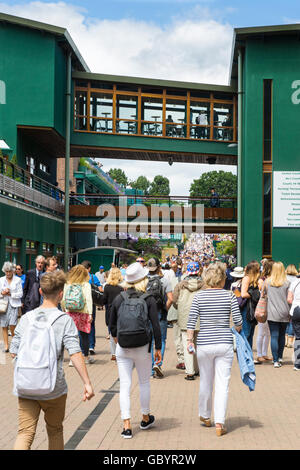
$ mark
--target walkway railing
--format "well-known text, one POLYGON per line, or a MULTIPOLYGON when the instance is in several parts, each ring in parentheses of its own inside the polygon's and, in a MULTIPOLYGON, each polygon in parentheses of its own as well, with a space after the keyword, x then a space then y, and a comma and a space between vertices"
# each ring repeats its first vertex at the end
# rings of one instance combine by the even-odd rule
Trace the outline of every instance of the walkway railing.
POLYGON ((0 157, 0 194, 11 199, 17 200, 34 207, 56 214, 61 215, 64 211, 64 192, 60 190, 55 186, 47 182, 16 165, 0 157))
MULTIPOLYGON (((70 201, 70 205, 86 204, 90 205, 111 204, 115 206, 124 205, 142 204, 149 205, 153 204, 158 205, 166 205, 170 207, 173 205, 188 206, 194 206, 197 204, 202 204, 206 207, 211 207, 211 197, 201 197, 179 196, 152 196, 130 195, 121 196, 117 195, 82 194, 72 194, 70 201)), ((237 201, 236 197, 220 197, 218 207, 222 208, 237 208, 237 201)))

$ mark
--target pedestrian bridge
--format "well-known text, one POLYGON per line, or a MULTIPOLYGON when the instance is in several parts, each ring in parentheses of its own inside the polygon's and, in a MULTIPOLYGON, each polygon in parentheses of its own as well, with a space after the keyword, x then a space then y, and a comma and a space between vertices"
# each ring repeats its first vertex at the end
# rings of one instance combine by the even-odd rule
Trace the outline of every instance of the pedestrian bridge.
MULTIPOLYGON (((202 163, 236 165, 237 145, 237 94, 232 86, 223 86, 106 75, 75 71, 72 76, 72 109, 73 123, 71 131, 70 150, 71 157, 83 157, 137 160, 151 160, 172 162, 202 163)), ((52 128, 27 126, 18 126, 19 133, 33 141, 41 142, 53 156, 60 157, 65 156, 65 142, 63 137, 52 128)))
POLYGON ((188 233, 204 231, 206 233, 237 233, 237 217, 236 198, 220 198, 220 207, 214 208, 210 207, 210 200, 206 198, 176 197, 127 196, 93 195, 85 195, 79 194, 73 196, 70 201, 70 231, 79 232, 95 232, 100 230, 104 232, 125 233, 137 232, 142 233, 188 233))

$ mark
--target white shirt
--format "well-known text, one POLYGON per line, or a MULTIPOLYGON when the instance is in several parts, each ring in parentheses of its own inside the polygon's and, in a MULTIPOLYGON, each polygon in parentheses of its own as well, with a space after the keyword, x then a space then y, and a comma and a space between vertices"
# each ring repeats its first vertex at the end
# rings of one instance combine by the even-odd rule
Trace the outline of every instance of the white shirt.
POLYGON ((293 281, 289 288, 289 292, 290 290, 293 294, 293 302, 289 313, 292 317, 295 307, 300 306, 300 280, 298 277, 297 279, 293 281))
POLYGON ((12 295, 8 296, 4 296, 9 302, 11 306, 11 307, 16 308, 22 306, 21 299, 23 295, 22 283, 21 279, 14 275, 10 284, 7 281, 6 276, 0 278, 0 293, 7 288, 9 288, 12 295))

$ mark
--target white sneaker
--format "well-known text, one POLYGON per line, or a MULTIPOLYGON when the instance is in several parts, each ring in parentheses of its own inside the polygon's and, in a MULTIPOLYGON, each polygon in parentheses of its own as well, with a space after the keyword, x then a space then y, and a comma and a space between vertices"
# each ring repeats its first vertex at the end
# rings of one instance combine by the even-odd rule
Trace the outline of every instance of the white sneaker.
POLYGON ((89 359, 85 359, 85 364, 91 364, 95 363, 95 359, 91 357, 87 358, 89 359))
POLYGON ((69 367, 74 367, 72 361, 70 359, 69 363, 69 367))
POLYGON ((274 362, 274 368, 280 368, 282 366, 280 362, 274 362))

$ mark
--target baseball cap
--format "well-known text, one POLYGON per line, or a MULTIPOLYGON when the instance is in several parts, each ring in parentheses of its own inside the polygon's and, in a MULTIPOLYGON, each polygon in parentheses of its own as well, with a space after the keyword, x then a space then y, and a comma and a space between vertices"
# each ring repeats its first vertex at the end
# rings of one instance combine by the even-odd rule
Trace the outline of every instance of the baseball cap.
POLYGON ((147 267, 151 273, 152 272, 155 271, 160 265, 159 260, 158 260, 154 258, 151 258, 148 260, 147 267))

